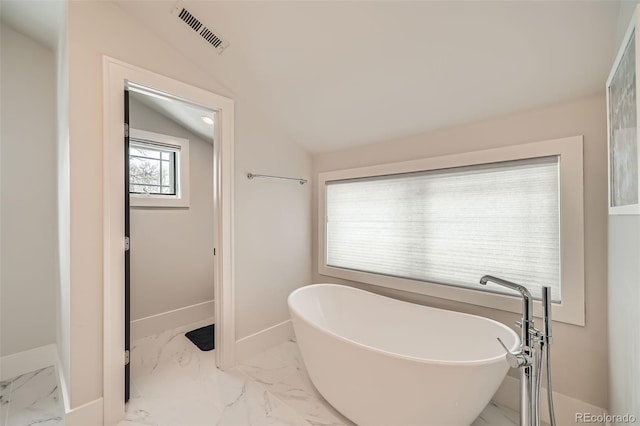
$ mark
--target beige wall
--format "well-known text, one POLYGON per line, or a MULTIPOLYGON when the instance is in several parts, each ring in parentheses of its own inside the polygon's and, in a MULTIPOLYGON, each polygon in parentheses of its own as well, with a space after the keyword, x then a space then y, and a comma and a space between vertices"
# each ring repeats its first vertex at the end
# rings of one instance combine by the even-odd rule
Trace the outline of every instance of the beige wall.
MULTIPOLYGON (((103 225, 102 114, 102 54, 107 55, 193 85, 234 98, 234 94, 215 82, 215 77, 193 65, 177 50, 173 49, 134 20, 113 3, 101 2, 69 2, 70 164, 70 287, 71 307, 70 330, 70 379, 71 407, 77 407, 102 396, 102 288, 103 225)), ((246 172, 309 176, 311 168, 310 155, 277 131, 252 108, 250 99, 236 99, 235 124, 235 198, 236 334, 238 339, 286 320, 288 316, 285 295, 295 288, 310 281, 310 188, 276 182, 249 182, 245 176, 246 172)))
MULTIPOLYGON (((636 8, 640 2, 640 0, 622 0, 620 4, 616 26, 616 33, 614 39, 614 43, 612 46, 612 51, 615 56, 621 44, 634 12, 636 8)), ((604 81, 603 84, 604 87, 604 81)))
POLYGON ((200 303, 214 299, 213 275, 213 145, 133 98, 130 98, 130 124, 131 128, 164 134, 189 140, 190 160, 190 208, 131 208, 131 321, 200 303))
POLYGON ((306 178, 311 175, 311 157, 298 146, 287 146, 284 138, 273 132, 262 132, 260 126, 250 125, 236 126, 235 215, 235 234, 236 256, 235 261, 236 283, 236 339, 242 338, 289 319, 289 314, 286 299, 293 290, 311 282, 311 184, 301 185, 296 182, 288 182, 259 179, 247 180, 246 173, 253 173, 306 178))
MULTIPOLYGON (((590 98, 469 125, 437 131, 412 137, 384 142, 341 151, 314 155, 314 177, 320 172, 500 147, 584 134, 585 273, 586 327, 554 322, 554 342, 552 358, 554 379, 554 390, 601 407, 607 407, 607 301, 606 278, 607 274, 606 251, 607 232, 606 189, 606 114, 604 97, 600 95, 590 98)), ((313 281, 352 284, 356 286, 418 303, 486 316, 512 326, 518 318, 518 314, 403 292, 389 290, 364 284, 348 282, 318 274, 316 264, 318 245, 317 230, 317 205, 312 210, 314 220, 313 237, 314 260, 313 281)))
POLYGON ((640 366, 638 362, 640 358, 640 313, 640 224, 640 215, 611 216, 609 218, 609 274, 608 278, 609 316, 609 358, 610 387, 609 408, 611 414, 633 414, 640 420, 640 366))
POLYGON ((56 185, 55 59, 53 51, 2 23, 1 28, 0 60, 1 140, 1 265, 1 328, 0 357, 56 342, 56 291, 58 279, 57 263, 58 259, 57 240, 56 185))

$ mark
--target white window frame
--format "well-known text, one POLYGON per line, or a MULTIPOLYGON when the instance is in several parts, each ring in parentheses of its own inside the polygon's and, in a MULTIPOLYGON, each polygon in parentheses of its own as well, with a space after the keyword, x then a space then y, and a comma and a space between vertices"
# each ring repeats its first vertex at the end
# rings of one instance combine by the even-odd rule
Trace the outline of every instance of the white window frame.
POLYGON ((163 134, 137 129, 131 128, 129 133, 130 139, 130 144, 132 139, 136 139, 143 142, 147 141, 152 144, 155 143, 166 147, 177 152, 175 181, 176 187, 176 195, 130 193, 130 203, 131 207, 181 208, 188 208, 190 204, 189 178, 190 174, 189 167, 189 140, 163 134))
MULTIPOLYGON (((350 169, 318 173, 318 274, 354 281, 497 309, 520 313, 522 308, 520 297, 420 281, 334 267, 327 265, 326 224, 326 183, 330 181, 425 171, 551 156, 559 156, 560 194, 560 253, 562 302, 552 305, 552 320, 583 326, 585 325, 584 279, 583 142, 583 135, 565 138, 479 151, 350 169)), ((541 316, 540 301, 534 301, 534 315, 541 316)))

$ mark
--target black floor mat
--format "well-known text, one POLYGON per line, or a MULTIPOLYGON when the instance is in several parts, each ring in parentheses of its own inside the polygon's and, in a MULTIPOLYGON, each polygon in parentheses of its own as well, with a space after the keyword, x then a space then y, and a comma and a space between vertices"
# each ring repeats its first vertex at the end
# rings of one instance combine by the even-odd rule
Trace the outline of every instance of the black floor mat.
POLYGON ((214 324, 210 325, 193 330, 186 333, 185 336, 201 350, 204 351, 209 351, 214 349, 214 324))

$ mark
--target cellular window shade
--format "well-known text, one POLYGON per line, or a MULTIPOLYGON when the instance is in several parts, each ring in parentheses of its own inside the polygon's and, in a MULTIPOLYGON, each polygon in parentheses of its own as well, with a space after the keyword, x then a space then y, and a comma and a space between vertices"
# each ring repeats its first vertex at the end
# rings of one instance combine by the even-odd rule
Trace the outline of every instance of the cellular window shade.
POLYGON ((510 290, 493 285, 481 286, 478 281, 482 275, 490 274, 525 285, 535 297, 540 297, 542 285, 551 286, 553 301, 561 301, 560 274, 560 253, 559 162, 557 156, 430 171, 331 181, 326 182, 326 266, 481 290, 512 294, 510 290))

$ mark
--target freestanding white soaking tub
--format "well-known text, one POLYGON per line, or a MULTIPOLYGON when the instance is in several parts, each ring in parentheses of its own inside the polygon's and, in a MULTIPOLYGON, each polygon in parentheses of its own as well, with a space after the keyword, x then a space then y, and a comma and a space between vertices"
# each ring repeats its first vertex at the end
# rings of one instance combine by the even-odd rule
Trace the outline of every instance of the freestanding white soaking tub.
POLYGON ((348 418, 360 426, 379 425, 463 426, 471 424, 483 410, 499 387, 509 369, 504 352, 495 337, 499 337, 514 351, 520 343, 517 334, 503 324, 486 318, 408 303, 350 287, 330 284, 315 284, 300 288, 289 294, 288 303, 298 344, 312 382, 327 401, 348 418))

